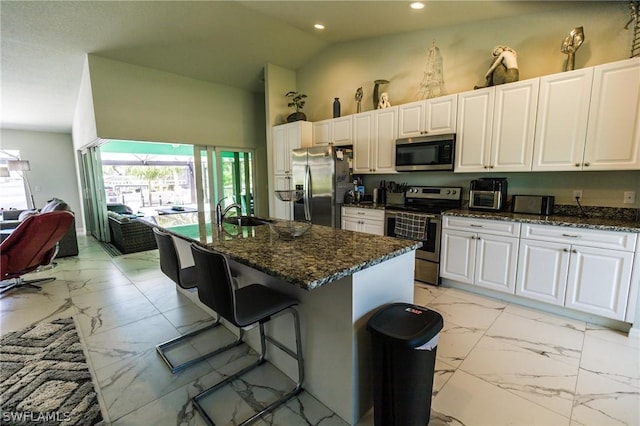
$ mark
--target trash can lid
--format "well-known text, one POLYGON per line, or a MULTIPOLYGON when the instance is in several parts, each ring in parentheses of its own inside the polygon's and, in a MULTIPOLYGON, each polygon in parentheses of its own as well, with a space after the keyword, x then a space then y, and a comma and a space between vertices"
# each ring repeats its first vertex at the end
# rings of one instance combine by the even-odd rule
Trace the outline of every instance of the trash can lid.
POLYGON ((374 314, 369 320, 367 324, 367 329, 376 337, 391 343, 401 344, 410 347, 418 347, 426 343, 438 334, 443 327, 443 318, 439 313, 417 305, 402 303, 393 303, 383 307, 374 314))

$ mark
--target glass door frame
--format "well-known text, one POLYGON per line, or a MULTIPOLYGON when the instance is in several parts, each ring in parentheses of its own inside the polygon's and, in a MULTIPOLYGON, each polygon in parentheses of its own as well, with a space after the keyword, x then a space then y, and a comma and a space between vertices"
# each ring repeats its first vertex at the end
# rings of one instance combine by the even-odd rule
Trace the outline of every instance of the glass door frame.
POLYGON ((110 242, 110 236, 106 203, 101 159, 99 148, 98 146, 92 146, 78 152, 80 162, 82 166, 80 169, 83 200, 87 232, 94 236, 98 240, 104 242, 110 242))
MULTIPOLYGON (((207 218, 213 227, 214 225, 216 205, 224 193, 223 182, 222 152, 241 152, 250 153, 252 168, 245 170, 243 178, 250 178, 252 189, 254 207, 257 202, 257 195, 255 194, 256 184, 256 167, 255 150, 250 148, 215 146, 194 145, 194 156, 196 191, 196 195, 198 210, 199 233, 202 240, 206 240, 206 232, 207 218)), ((241 203, 241 199, 236 201, 241 203)))

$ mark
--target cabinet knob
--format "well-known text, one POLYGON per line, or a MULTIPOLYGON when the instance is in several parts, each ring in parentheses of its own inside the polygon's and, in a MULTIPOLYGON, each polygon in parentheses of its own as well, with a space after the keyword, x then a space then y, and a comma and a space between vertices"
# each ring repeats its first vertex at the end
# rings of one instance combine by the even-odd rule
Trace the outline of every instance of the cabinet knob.
POLYGON ((563 252, 569 252, 569 249, 565 248, 564 247, 563 252))
POLYGON ((484 169, 488 169, 488 166, 486 165, 483 166, 484 169))
POLYGON ((588 163, 584 163, 585 168, 586 167, 589 167, 590 165, 590 163, 586 162, 588 163))
POLYGON ((577 254, 579 252, 575 249, 574 249, 570 252, 575 253, 577 254))
POLYGON ((489 166, 490 170, 491 169, 495 167, 492 165, 489 166))
POLYGON ((576 163, 575 166, 576 167, 580 167, 580 163, 576 163))

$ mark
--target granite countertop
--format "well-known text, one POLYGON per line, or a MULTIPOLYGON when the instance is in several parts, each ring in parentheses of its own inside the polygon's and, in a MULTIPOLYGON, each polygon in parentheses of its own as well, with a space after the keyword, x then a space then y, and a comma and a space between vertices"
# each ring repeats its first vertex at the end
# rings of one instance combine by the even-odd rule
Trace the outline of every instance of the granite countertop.
POLYGON ((231 224, 224 224, 223 232, 219 233, 217 229, 202 242, 198 236, 197 225, 197 215, 176 215, 147 217, 140 219, 149 225, 158 227, 181 237, 225 254, 235 261, 308 290, 312 290, 326 284, 421 247, 421 242, 349 231, 322 226, 314 225, 302 236, 292 241, 283 240, 270 230, 270 226, 241 227, 231 224), (176 223, 176 216, 192 216, 190 224, 187 219, 176 223))
POLYGON ((369 209, 385 210, 386 207, 385 204, 379 204, 371 202, 361 202, 359 203, 343 203, 342 206, 343 207, 364 208, 369 209))
POLYGON ((580 216, 556 215, 544 216, 528 214, 519 214, 507 212, 488 212, 465 209, 459 209, 445 211, 443 215, 466 217, 482 219, 501 220, 546 225, 575 227, 577 228, 640 233, 640 222, 636 220, 630 220, 626 217, 618 218, 614 215, 603 217, 602 216, 585 218, 580 216))

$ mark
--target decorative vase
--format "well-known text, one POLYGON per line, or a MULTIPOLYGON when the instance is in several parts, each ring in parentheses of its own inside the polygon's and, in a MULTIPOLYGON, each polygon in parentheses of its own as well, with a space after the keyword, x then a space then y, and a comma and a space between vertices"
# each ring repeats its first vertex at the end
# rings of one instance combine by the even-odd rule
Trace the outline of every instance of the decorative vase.
POLYGON ((290 114, 287 118, 287 122, 291 123, 292 122, 298 121, 302 121, 306 120, 306 115, 302 112, 297 112, 290 114))
POLYGON ((341 110, 340 112, 341 107, 340 102, 338 97, 334 98, 333 107, 333 118, 335 118, 340 117, 341 110))

